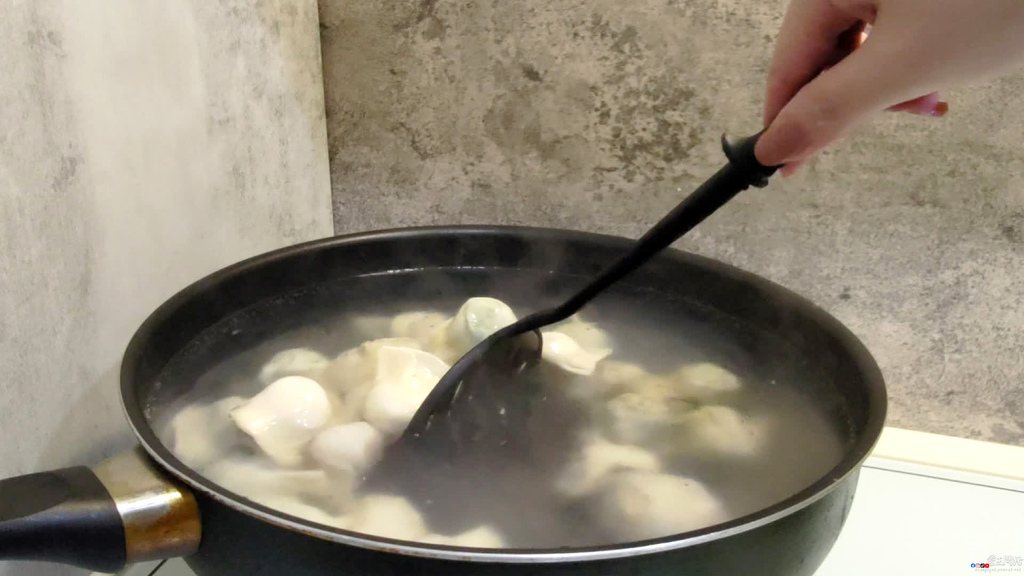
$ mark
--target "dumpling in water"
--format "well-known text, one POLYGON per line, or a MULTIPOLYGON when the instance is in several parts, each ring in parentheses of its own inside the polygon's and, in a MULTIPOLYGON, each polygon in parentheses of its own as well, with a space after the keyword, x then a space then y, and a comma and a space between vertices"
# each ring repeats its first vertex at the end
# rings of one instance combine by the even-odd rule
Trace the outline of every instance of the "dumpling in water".
POLYGON ((516 322, 516 315, 508 305, 494 298, 476 297, 466 301, 455 316, 440 326, 432 335, 427 350, 451 365, 477 344, 495 332, 516 322))
POLYGON ((291 497, 269 496, 261 496, 256 498, 249 498, 252 500, 277 511, 309 521, 335 528, 347 529, 349 521, 348 517, 342 514, 332 514, 317 506, 310 505, 291 497))
POLYGON ((369 495, 360 499, 356 504, 349 518, 347 529, 366 534, 401 540, 417 541, 425 537, 428 533, 426 525, 418 510, 405 498, 385 495, 369 495))
POLYGON ((755 454, 767 440, 767 432, 763 420, 744 417, 734 409, 723 406, 705 406, 681 416, 675 438, 675 446, 677 450, 686 452, 733 456, 749 456, 755 454))
POLYGON ((661 439, 665 439, 683 415, 695 409, 695 406, 685 401, 647 396, 634 392, 629 392, 620 395, 608 402, 602 418, 604 428, 612 439, 621 442, 649 446, 661 439))
POLYGON ((282 470, 254 459, 226 458, 207 467, 202 470, 203 475, 210 480, 248 499, 262 503, 279 502, 283 500, 301 500, 315 502, 326 508, 341 512, 350 504, 353 498, 351 482, 336 477, 322 470, 282 470))
POLYGON ((501 549, 507 546, 506 541, 498 531, 492 527, 488 526, 481 526, 454 536, 447 536, 439 534, 430 534, 420 540, 421 543, 476 548, 480 548, 501 549))
POLYGON ((325 468, 355 474, 362 474, 378 462, 384 447, 384 438, 378 430, 366 422, 354 422, 324 429, 313 440, 310 445, 310 452, 316 462, 325 468))
POLYGON ((307 348, 297 348, 277 352, 262 368, 259 375, 259 379, 264 386, 268 385, 281 378, 288 376, 302 376, 316 380, 331 361, 322 354, 307 348))
POLYGON ((248 401, 232 410, 230 416, 237 426, 254 440, 265 453, 281 466, 292 467, 302 464, 302 449, 331 418, 331 402, 325 391, 316 381, 300 376, 290 376, 278 380, 248 401))
POLYGON ((448 319, 445 315, 435 312, 409 312, 397 315, 391 322, 390 329, 392 337, 401 338, 409 338, 415 340, 422 346, 428 346, 432 336, 448 319))
POLYGON ((340 396, 340 408, 335 410, 332 423, 337 424, 359 421, 363 419, 363 408, 368 394, 375 383, 380 349, 385 346, 416 349, 420 347, 418 342, 410 338, 385 338, 368 342, 341 353, 324 371, 321 378, 327 388, 340 396))
POLYGON ((610 351, 612 347, 611 339, 606 332, 593 323, 583 321, 579 317, 575 316, 568 321, 554 325, 552 329, 571 338, 587 351, 593 354, 600 354, 605 351, 610 351))
POLYGON ((615 444, 594 435, 585 439, 581 451, 569 462, 556 481, 556 491, 569 498, 577 498, 589 494, 613 472, 624 470, 660 471, 661 463, 655 455, 639 447, 615 444))
POLYGON ((381 348, 385 346, 418 349, 422 348, 416 340, 409 338, 384 338, 364 343, 357 347, 344 351, 335 358, 323 372, 322 379, 325 386, 344 395, 365 385, 373 382, 376 375, 378 363, 378 354, 381 348))
POLYGON ((605 482, 593 500, 593 511, 599 523, 609 534, 620 542, 657 538, 699 529, 720 523, 728 519, 725 508, 701 483, 693 479, 669 474, 641 471, 616 472, 605 482))
POLYGON ((394 440, 404 431, 421 405, 441 378, 450 367, 438 358, 424 351, 407 348, 383 346, 378 353, 378 365, 375 383, 367 395, 363 411, 365 420, 389 439, 394 440))
POLYGON ((542 352, 542 358, 558 366, 564 370, 571 373, 585 376, 589 376, 593 374, 599 362, 610 354, 611 350, 601 350, 594 352, 586 350, 574 339, 560 332, 550 331, 542 334, 543 347, 542 352))
POLYGON ((245 438, 232 424, 229 414, 231 410, 247 401, 242 397, 230 397, 208 405, 193 404, 179 411, 170 422, 170 448, 177 458, 190 467, 200 468, 210 463, 241 442, 245 438))
POLYGON ((730 371, 715 364, 706 362, 685 366, 677 370, 673 376, 676 383, 676 389, 681 397, 690 398, 704 402, 721 402, 735 397, 743 388, 740 379, 730 371))

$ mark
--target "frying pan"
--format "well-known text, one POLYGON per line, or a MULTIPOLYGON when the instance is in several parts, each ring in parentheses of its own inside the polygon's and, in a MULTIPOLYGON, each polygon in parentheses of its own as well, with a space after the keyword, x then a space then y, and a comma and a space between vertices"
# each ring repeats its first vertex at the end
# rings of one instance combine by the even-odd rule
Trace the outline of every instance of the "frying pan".
POLYGON ((0 558, 58 562, 110 573, 135 562, 182 555, 198 576, 241 574, 249 576, 290 574, 513 575, 659 574, 796 576, 813 574, 837 539, 853 500, 859 469, 880 435, 887 407, 883 377, 867 349, 838 321, 803 298, 764 279, 716 261, 670 249, 630 276, 616 298, 628 306, 658 311, 718 335, 766 374, 799 383, 801 393, 815 402, 843 443, 842 459, 825 474, 788 498, 723 524, 659 539, 604 547, 490 550, 413 544, 331 528, 280 513, 221 488, 181 463, 159 439, 152 422, 157 412, 190 390, 193 376, 270 335, 294 328, 329 310, 357 311, 362 302, 381 301, 381 281, 390 287, 385 298, 398 302, 426 291, 451 301, 503 287, 508 294, 538 306, 563 295, 622 255, 632 245, 628 239, 571 231, 518 227, 446 227, 373 232, 320 240, 261 255, 221 270, 189 286, 160 306, 135 333, 124 355, 120 377, 122 404, 140 446, 103 463, 0 480, 0 558), (189 359, 179 378, 164 377, 165 367, 181 356, 189 359))

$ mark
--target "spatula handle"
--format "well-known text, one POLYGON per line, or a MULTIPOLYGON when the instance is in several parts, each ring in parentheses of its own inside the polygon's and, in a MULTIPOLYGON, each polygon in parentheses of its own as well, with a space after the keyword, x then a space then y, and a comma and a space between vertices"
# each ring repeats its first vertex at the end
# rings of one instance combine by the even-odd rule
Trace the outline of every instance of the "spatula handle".
POLYGON ((566 317, 576 313, 597 294, 635 270, 657 253, 666 248, 703 221, 737 195, 751 186, 758 187, 766 186, 770 177, 777 171, 778 167, 768 167, 759 163, 754 154, 754 148, 762 133, 730 143, 723 135, 722 145, 729 162, 683 201, 644 235, 629 253, 604 272, 591 283, 558 309, 558 315, 566 317))

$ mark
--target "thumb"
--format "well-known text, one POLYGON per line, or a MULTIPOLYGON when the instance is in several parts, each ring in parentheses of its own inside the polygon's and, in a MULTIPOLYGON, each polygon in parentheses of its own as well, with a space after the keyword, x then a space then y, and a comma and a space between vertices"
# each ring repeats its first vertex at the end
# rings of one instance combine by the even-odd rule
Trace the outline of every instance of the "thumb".
POLYGON ((885 39, 877 30, 863 46, 804 86, 779 113, 764 132, 755 149, 755 155, 762 164, 773 166, 802 161, 842 136, 873 114, 917 96, 907 81, 908 75, 899 72, 899 55, 897 50, 887 49, 885 39))

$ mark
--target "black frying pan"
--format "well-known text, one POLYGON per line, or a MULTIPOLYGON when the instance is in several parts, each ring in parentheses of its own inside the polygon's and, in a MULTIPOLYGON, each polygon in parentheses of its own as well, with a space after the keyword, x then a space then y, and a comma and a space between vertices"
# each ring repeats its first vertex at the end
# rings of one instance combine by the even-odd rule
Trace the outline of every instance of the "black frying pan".
POLYGON ((699 256, 669 250, 632 275, 615 298, 637 309, 671 310, 682 321, 697 322, 719 335, 768 373, 803 383, 803 393, 818 403, 845 444, 845 456, 832 470, 796 494, 762 510, 710 528, 651 541, 592 548, 509 550, 462 549, 405 543, 325 527, 278 512, 235 495, 200 476, 176 459, 158 438, 149 419, 188 390, 190 371, 197 376, 222 359, 275 333, 297 327, 319 314, 385 298, 397 301, 429 292, 453 300, 500 289, 518 306, 553 302, 622 255, 631 246, 629 240, 584 233, 542 229, 486 227, 409 229, 332 238, 269 253, 226 268, 179 292, 149 317, 130 342, 122 364, 121 391, 125 412, 141 447, 92 468, 80 467, 0 480, 0 558, 62 562, 100 571, 115 571, 127 563, 182 555, 198 575, 363 574, 427 575, 576 574, 810 575, 817 569, 838 536, 852 502, 860 466, 881 434, 887 406, 880 370, 863 345, 835 319, 799 296, 756 276, 699 256), (164 368, 185 349, 195 351, 177 379, 163 378, 164 368), (389 292, 382 297, 379 279, 387 277, 389 292))

